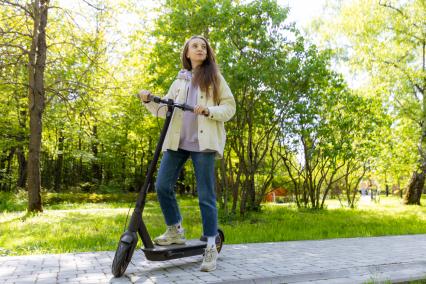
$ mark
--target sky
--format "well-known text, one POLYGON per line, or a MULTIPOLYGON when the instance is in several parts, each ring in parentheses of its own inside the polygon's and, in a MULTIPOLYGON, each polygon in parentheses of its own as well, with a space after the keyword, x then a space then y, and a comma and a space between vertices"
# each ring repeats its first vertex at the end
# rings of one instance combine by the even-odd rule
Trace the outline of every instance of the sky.
POLYGON ((321 15, 324 6, 327 0, 278 0, 279 5, 290 8, 290 11, 288 19, 291 21, 294 21, 299 28, 303 28, 307 26, 312 19, 321 15))
MULTIPOLYGON (((323 7, 327 0, 277 0, 278 4, 283 7, 289 7, 290 9, 288 20, 296 23, 296 26, 302 29, 308 26, 311 20, 317 17, 322 14, 323 7)), ((144 0, 143 5, 147 7, 157 6, 157 2, 153 0, 144 0)), ((132 21, 132 17, 128 17, 123 19, 123 23, 127 22, 132 21)), ((150 18, 156 17, 154 15, 150 18)))
MULTIPOLYGON (((290 11, 288 17, 288 22, 294 22, 301 31, 305 30, 313 19, 320 17, 323 12, 323 8, 328 0, 277 0, 278 4, 283 7, 289 7, 290 11)), ((120 14, 116 16, 117 22, 122 35, 129 34, 132 28, 136 28, 137 24, 135 24, 142 20, 135 14, 120 14)), ((82 16, 87 15, 84 11, 85 9, 92 10, 85 2, 81 0, 77 1, 59 0, 60 6, 68 8, 73 10, 77 7, 83 8, 82 16)), ((151 9, 154 6, 158 6, 158 2, 154 0, 143 0, 137 4, 151 9)), ((107 35, 113 42, 122 42, 120 35, 115 33, 107 35)), ((154 13, 148 13, 148 20, 155 18, 154 13)), ((81 18, 75 20, 79 23, 83 23, 85 19, 81 18)), ((126 48, 125 46, 121 46, 121 48, 126 48)), ((80 26, 88 26, 83 24, 80 26)))
MULTIPOLYGON (((290 9, 288 20, 296 23, 297 27, 302 29, 306 27, 312 19, 321 15, 324 6, 327 0, 277 0, 278 4, 284 7, 289 7, 290 9)), ((82 1, 77 1, 59 0, 59 1, 63 7, 72 8, 76 6, 89 7, 82 1)), ((137 20, 136 15, 120 15, 119 22, 128 27, 131 26, 131 22, 137 20)), ((153 0, 144 0, 141 6, 151 7, 156 6, 157 2, 153 0)))

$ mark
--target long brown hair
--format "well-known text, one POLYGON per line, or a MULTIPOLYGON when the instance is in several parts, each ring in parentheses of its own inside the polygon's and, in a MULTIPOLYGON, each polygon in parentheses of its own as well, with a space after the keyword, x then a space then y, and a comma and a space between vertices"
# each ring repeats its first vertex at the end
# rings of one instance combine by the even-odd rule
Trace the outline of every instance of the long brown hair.
POLYGON ((193 84, 199 86, 202 91, 206 92, 207 96, 213 95, 213 100, 217 105, 219 102, 219 86, 220 82, 219 75, 219 70, 214 53, 206 38, 200 35, 196 35, 187 40, 184 46, 182 54, 182 62, 183 68, 191 71, 192 67, 190 59, 186 57, 188 50, 189 46, 189 42, 193 39, 197 38, 201 39, 205 42, 206 46, 207 53, 206 58, 203 62, 194 72, 192 79, 193 84), (212 86, 213 94, 209 93, 209 87, 212 86))

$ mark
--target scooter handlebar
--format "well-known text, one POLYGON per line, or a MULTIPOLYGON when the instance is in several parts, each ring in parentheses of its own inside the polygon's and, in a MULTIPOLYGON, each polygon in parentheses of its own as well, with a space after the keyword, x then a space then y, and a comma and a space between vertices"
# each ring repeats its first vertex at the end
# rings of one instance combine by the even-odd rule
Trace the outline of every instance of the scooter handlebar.
MULTIPOLYGON (((194 107, 186 104, 177 103, 175 102, 171 99, 163 99, 157 96, 155 96, 151 94, 148 95, 148 100, 156 103, 160 103, 168 105, 182 109, 184 111, 189 111, 193 112, 194 111, 194 107)), ((139 94, 137 94, 136 97, 140 98, 139 94)))

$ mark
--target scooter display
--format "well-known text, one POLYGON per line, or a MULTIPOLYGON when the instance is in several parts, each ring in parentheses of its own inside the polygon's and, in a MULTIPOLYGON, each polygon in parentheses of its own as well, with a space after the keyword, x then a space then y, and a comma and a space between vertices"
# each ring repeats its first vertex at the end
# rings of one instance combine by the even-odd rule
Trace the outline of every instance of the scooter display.
MULTIPOLYGON (((148 260, 155 261, 162 261, 179 258, 199 255, 203 254, 207 244, 207 239, 203 236, 199 239, 187 240, 185 244, 178 245, 160 246, 153 244, 150 236, 143 220, 143 213, 145 205, 148 188, 150 188, 167 131, 171 121, 174 110, 178 108, 184 111, 193 111, 193 107, 186 104, 175 103, 171 98, 166 100, 155 96, 150 95, 148 98, 156 103, 163 104, 167 109, 165 121, 161 131, 160 137, 155 150, 153 158, 149 166, 145 181, 139 192, 137 201, 126 231, 121 235, 112 265, 112 274, 116 277, 121 277, 125 272, 131 260, 138 241, 138 234, 141 239, 143 244, 142 250, 148 260)), ((216 248, 219 253, 225 240, 223 231, 219 229, 216 238, 216 248)))

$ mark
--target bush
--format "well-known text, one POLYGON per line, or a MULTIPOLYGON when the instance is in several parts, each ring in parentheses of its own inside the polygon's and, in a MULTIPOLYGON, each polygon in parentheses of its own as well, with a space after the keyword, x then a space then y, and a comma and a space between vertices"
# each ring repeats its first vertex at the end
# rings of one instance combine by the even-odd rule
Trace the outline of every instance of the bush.
MULTIPOLYGON (((137 198, 137 193, 108 193, 104 194, 100 193, 87 193, 74 190, 75 191, 61 193, 43 192, 42 190, 42 202, 44 207, 61 204, 72 204, 95 203, 126 203, 126 208, 129 203, 136 202, 137 198)), ((21 190, 16 193, 6 192, 0 192, 0 212, 26 211, 28 199, 26 190, 21 190)), ((147 201, 156 201, 157 199, 155 193, 149 193, 147 196, 147 201)))
POLYGON ((275 203, 281 204, 285 203, 289 203, 293 202, 293 199, 291 195, 286 195, 288 196, 277 196, 275 199, 275 203))
POLYGON ((98 189, 98 185, 94 183, 88 182, 84 182, 79 184, 79 189, 80 187, 81 191, 86 192, 93 192, 97 190, 98 189))
POLYGON ((15 193, 11 192, 0 192, 0 212, 25 211, 27 207, 27 192, 24 190, 17 190, 19 191, 15 193))

